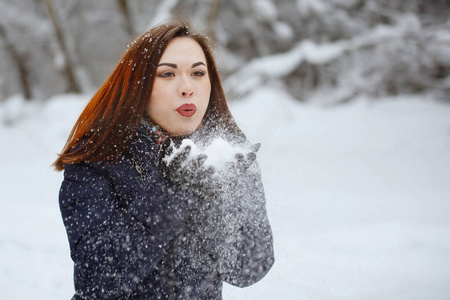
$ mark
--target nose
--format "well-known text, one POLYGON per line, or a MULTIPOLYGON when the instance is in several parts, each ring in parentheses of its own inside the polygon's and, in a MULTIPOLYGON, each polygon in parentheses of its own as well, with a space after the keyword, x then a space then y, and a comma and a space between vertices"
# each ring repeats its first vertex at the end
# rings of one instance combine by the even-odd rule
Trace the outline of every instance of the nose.
POLYGON ((183 77, 180 84, 179 91, 181 97, 185 98, 192 97, 194 93, 194 88, 192 84, 189 79, 190 78, 183 77))

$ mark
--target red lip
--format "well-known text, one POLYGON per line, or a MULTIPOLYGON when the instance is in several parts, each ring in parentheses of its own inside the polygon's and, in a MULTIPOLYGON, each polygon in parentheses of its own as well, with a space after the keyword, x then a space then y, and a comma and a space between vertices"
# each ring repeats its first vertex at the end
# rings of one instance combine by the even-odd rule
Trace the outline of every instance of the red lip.
POLYGON ((192 104, 184 104, 177 108, 176 111, 181 115, 185 117, 192 117, 196 112, 197 108, 194 104, 190 103, 192 104))

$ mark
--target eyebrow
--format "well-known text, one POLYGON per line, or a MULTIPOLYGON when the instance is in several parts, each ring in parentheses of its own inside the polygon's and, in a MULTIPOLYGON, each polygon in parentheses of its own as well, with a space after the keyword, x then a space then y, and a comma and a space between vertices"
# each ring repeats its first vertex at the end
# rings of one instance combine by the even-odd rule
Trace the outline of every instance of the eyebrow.
MULTIPOLYGON (((163 66, 168 66, 175 69, 179 69, 178 68, 177 64, 169 63, 160 63, 158 66, 158 67, 163 66)), ((205 63, 201 62, 197 62, 193 64, 192 64, 191 68, 194 68, 200 65, 202 65, 206 66, 205 63)))

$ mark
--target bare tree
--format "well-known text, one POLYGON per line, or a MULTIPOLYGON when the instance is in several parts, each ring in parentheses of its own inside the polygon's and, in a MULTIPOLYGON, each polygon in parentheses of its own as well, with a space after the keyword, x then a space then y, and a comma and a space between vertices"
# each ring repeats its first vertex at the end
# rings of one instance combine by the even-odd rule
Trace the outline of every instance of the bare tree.
POLYGON ((206 21, 207 26, 206 27, 206 34, 215 40, 216 38, 216 34, 215 30, 217 23, 219 15, 219 11, 221 2, 220 0, 212 0, 210 4, 206 21))
POLYGON ((21 86, 22 93, 25 99, 30 100, 32 97, 32 90, 30 84, 28 75, 30 71, 27 69, 26 62, 27 60, 19 53, 13 43, 11 42, 3 25, 0 22, 0 37, 3 41, 6 49, 10 57, 17 69, 17 72, 21 86))
POLYGON ((403 93, 438 92, 449 99, 450 87, 450 39, 448 18, 450 7, 448 0, 337 0, 333 1, 323 0, 169 0, 165 1, 151 0, 33 0, 34 7, 29 5, 29 0, 17 0, 10 2, 0 0, 0 11, 2 54, 13 58, 7 61, 0 61, 0 77, 4 98, 20 91, 27 97, 44 99, 55 93, 89 91, 102 83, 117 61, 121 53, 134 36, 172 15, 190 18, 195 28, 214 38, 220 48, 221 72, 224 76, 238 78, 225 87, 234 92, 256 88, 255 84, 281 83, 297 98, 307 100, 326 98, 341 102, 350 100, 361 94, 379 96, 403 93), (282 65, 288 71, 267 73, 259 66, 289 56, 295 60, 282 65), (4 75, 14 66, 14 76, 4 75))
POLYGON ((67 80, 69 84, 67 92, 73 92, 78 93, 82 92, 81 86, 77 79, 75 72, 75 68, 73 66, 68 49, 67 48, 62 27, 61 23, 55 10, 52 0, 42 0, 42 3, 45 7, 54 29, 57 41, 64 58, 64 70, 63 74, 67 77, 67 80))
POLYGON ((123 15, 125 23, 125 28, 129 35, 132 37, 135 35, 134 29, 133 20, 132 16, 130 15, 131 13, 128 5, 127 0, 117 0, 117 2, 119 9, 120 13, 123 15))

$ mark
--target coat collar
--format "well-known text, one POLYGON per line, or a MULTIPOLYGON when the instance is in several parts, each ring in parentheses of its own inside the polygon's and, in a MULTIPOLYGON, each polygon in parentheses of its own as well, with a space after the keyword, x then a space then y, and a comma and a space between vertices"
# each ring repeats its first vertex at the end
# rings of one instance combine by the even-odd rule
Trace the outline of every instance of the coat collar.
POLYGON ((128 149, 125 153, 125 156, 129 158, 132 162, 137 171, 142 179, 146 179, 149 174, 158 166, 159 145, 143 136, 138 133, 132 141, 128 149))

